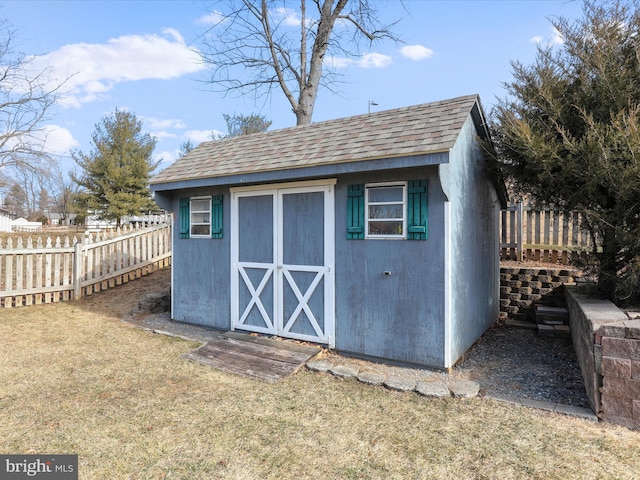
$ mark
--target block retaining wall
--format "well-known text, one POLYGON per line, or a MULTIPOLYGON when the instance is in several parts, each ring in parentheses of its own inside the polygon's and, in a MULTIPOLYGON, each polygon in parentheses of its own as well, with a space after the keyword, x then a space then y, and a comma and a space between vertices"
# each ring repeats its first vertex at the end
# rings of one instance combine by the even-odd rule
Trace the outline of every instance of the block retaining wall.
POLYGON ((500 266, 500 309, 501 317, 525 321, 535 321, 534 304, 543 302, 550 306, 564 306, 563 284, 573 284, 577 278, 581 277, 581 272, 575 269, 561 268, 551 268, 527 266, 500 266))
POLYGON ((573 342, 583 376, 586 391, 592 409, 600 419, 635 429, 640 429, 640 318, 631 319, 622 311, 609 301, 592 298, 576 287, 567 288, 567 302, 573 342))

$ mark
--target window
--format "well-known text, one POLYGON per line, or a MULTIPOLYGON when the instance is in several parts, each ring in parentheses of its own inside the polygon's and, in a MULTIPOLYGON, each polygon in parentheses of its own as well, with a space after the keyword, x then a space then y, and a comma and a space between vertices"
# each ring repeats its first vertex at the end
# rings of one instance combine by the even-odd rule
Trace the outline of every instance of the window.
POLYGON ((192 237, 199 238, 210 237, 216 239, 223 239, 223 195, 215 195, 211 197, 188 197, 180 198, 179 221, 179 234, 180 238, 185 239, 192 237))
POLYGON ((428 235, 428 201, 427 180, 410 180, 406 182, 394 182, 374 184, 360 184, 348 185, 347 192, 347 227, 346 231, 348 240, 376 239, 393 239, 426 240, 428 235))
POLYGON ((406 182, 401 183, 385 184, 372 184, 366 186, 366 195, 365 199, 366 205, 366 231, 365 238, 399 238, 401 239, 406 237, 406 219, 405 215, 406 207, 406 182))
POLYGON ((209 237, 211 233, 211 198, 207 197, 202 198, 192 198, 190 202, 190 237, 209 237))

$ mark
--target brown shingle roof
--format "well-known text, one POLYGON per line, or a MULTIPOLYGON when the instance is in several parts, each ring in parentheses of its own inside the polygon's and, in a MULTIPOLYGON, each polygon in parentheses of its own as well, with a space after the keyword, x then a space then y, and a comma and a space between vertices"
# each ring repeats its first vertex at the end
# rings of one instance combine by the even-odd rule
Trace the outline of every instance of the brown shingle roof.
POLYGON ((283 170, 329 164, 442 152, 452 148, 464 123, 478 99, 477 94, 447 100, 311 124, 203 143, 150 180, 152 184, 225 176, 263 171, 283 170))

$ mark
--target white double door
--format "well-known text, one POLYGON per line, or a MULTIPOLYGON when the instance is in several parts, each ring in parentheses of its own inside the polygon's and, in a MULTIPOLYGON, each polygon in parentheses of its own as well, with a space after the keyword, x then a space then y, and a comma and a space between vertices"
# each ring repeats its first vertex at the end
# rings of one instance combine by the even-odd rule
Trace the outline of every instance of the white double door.
POLYGON ((305 182, 267 187, 236 188, 231 190, 231 323, 232 330, 238 329, 327 344, 334 346, 334 181, 305 182))

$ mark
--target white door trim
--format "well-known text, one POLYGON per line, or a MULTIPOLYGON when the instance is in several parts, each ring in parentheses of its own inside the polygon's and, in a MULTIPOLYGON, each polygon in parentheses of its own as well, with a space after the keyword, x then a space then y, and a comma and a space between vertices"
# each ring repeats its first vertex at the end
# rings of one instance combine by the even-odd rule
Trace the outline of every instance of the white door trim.
POLYGON ((335 185, 338 179, 332 178, 328 179, 316 180, 281 183, 235 187, 230 188, 230 193, 255 191, 262 192, 280 189, 303 188, 307 187, 320 186, 335 185))

